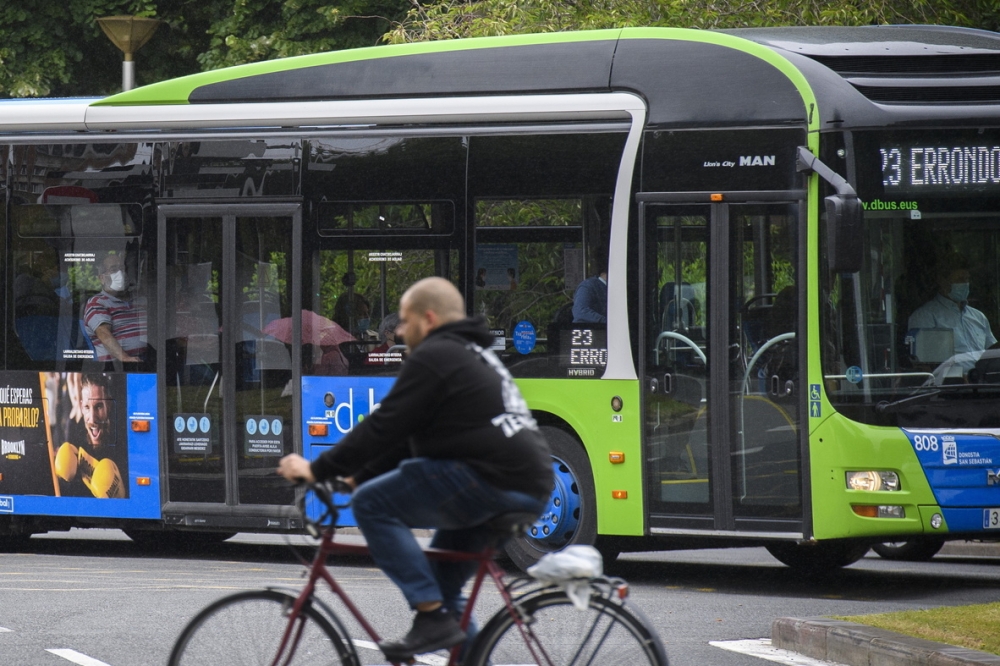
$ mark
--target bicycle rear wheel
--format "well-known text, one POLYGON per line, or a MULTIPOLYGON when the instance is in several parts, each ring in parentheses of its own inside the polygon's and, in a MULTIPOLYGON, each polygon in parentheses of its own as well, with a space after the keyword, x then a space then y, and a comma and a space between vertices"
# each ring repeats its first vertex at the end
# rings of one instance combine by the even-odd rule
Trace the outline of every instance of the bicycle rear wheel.
POLYGON ((293 595, 276 590, 258 590, 238 593, 218 600, 204 609, 189 622, 175 643, 168 666, 269 666, 275 663, 299 666, 341 664, 355 666, 357 662, 355 653, 345 645, 345 639, 326 618, 311 606, 304 607, 291 634, 298 637, 297 641, 290 640, 276 662, 283 636, 289 623, 288 613, 296 599, 293 595))
POLYGON ((467 661, 466 666, 536 665, 541 666, 595 666, 613 664, 667 666, 667 659, 659 640, 642 619, 620 604, 597 595, 592 596, 587 609, 579 611, 562 591, 549 591, 517 600, 526 629, 524 636, 506 609, 502 609, 483 629, 467 661))

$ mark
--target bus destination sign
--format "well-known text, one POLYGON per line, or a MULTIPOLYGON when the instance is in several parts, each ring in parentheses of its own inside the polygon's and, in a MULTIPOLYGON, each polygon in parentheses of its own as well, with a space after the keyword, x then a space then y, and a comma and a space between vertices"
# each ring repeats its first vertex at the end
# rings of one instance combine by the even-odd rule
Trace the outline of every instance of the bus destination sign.
POLYGON ((559 345, 562 351, 561 358, 569 377, 598 377, 598 368, 604 368, 607 364, 608 352, 606 338, 606 329, 576 327, 560 331, 559 345))
POLYGON ((1000 144, 983 142, 978 144, 953 142, 944 145, 928 143, 885 144, 880 148, 884 194, 904 193, 911 194, 941 192, 973 192, 1000 185, 1000 144))

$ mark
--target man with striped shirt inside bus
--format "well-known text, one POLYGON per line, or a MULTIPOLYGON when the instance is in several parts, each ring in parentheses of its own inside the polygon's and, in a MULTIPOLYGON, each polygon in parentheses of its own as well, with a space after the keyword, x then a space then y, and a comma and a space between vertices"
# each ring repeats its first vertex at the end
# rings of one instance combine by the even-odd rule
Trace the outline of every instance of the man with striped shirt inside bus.
POLYGON ((132 299, 129 291, 123 256, 116 253, 107 253, 100 263, 99 277, 103 290, 88 300, 84 308, 83 321, 88 335, 94 347, 97 360, 102 361, 118 360, 124 363, 136 363, 141 361, 147 349, 147 315, 145 305, 140 299, 132 299))

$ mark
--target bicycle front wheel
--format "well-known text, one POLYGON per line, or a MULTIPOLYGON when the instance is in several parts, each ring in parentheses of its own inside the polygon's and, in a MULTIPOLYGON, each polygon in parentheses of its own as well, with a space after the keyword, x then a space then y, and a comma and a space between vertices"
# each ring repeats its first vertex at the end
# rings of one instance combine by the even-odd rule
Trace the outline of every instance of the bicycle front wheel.
POLYGON ((527 597, 516 602, 522 616, 524 631, 520 630, 510 613, 504 608, 484 627, 466 664, 470 666, 534 665, 543 666, 594 666, 612 664, 667 666, 667 659, 659 640, 640 618, 620 604, 600 596, 592 596, 585 611, 577 609, 562 591, 550 591, 527 597))
POLYGON ((192 619, 182 632, 174 646, 168 666, 270 666, 276 663, 298 666, 341 664, 354 666, 357 662, 354 654, 345 644, 344 639, 327 619, 310 605, 304 606, 283 646, 283 639, 289 626, 289 616, 295 596, 275 590, 258 590, 239 593, 225 597, 211 604, 192 619))

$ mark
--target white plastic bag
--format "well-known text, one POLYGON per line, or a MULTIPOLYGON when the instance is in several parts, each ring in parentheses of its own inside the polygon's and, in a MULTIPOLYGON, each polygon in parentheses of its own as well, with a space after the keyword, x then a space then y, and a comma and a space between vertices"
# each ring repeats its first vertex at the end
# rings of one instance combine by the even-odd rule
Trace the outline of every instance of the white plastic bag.
POLYGON ((571 545, 561 551, 545 555, 534 565, 527 569, 527 573, 541 582, 556 584, 564 590, 577 609, 583 610, 587 608, 590 595, 590 586, 589 581, 602 575, 603 571, 603 563, 602 556, 596 548, 586 545, 571 545))

